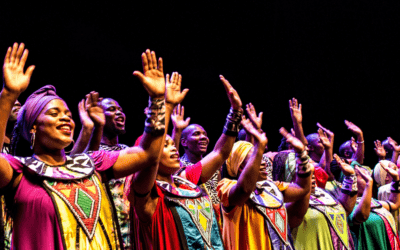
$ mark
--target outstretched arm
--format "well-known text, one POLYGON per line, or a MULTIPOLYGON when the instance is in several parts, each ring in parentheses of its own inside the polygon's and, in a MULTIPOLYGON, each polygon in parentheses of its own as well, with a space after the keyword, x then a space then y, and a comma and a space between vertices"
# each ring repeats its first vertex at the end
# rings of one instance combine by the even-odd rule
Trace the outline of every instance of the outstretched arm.
MULTIPOLYGON (((240 122, 242 118, 242 103, 240 98, 237 92, 225 78, 221 74, 220 78, 224 86, 228 96, 231 106, 230 112, 227 119, 224 129, 224 133, 220 137, 217 142, 212 152, 211 152, 200 161, 203 167, 201 175, 200 180, 203 183, 207 182, 222 165, 229 156, 231 150, 235 141, 237 135, 240 122)), ((185 177, 186 174, 184 170, 181 175, 181 176, 185 177)))
POLYGON ((150 97, 149 102, 149 106, 146 111, 147 117, 145 124, 145 131, 139 146, 125 149, 121 151, 117 160, 113 167, 114 177, 119 178, 132 174, 149 166, 153 166, 158 163, 160 156, 160 151, 162 147, 165 127, 165 100, 164 96, 165 92, 165 83, 163 69, 163 63, 161 58, 157 61, 156 56, 154 51, 146 50, 146 52, 142 54, 143 72, 135 71, 133 75, 137 76, 148 93, 150 97))
POLYGON ((360 224, 364 222, 368 219, 371 209, 372 190, 373 186, 373 181, 371 177, 368 173, 364 172, 364 170, 356 166, 355 169, 357 176, 361 176, 360 180, 363 180, 366 184, 365 188, 362 195, 360 202, 354 211, 353 214, 352 219, 353 217, 353 223, 360 224))
MULTIPOLYGON (((0 148, 2 148, 5 136, 7 122, 13 106, 20 94, 25 91, 29 84, 31 76, 35 67, 30 65, 24 73, 25 64, 28 56, 28 50, 24 48, 24 43, 19 44, 14 43, 13 48, 9 47, 4 60, 3 69, 4 82, 2 90, 0 94, 0 148)), ((12 179, 13 171, 9 163, 2 157, 0 157, 0 188, 9 184, 12 179)))
MULTIPOLYGON (((257 114, 255 108, 252 103, 250 103, 246 105, 246 111, 250 121, 251 121, 253 125, 257 130, 261 131, 263 112, 260 112, 257 117, 257 114)), ((250 143, 254 144, 254 140, 252 135, 248 133, 246 133, 246 141, 250 142, 250 143)))
POLYGON ((93 91, 86 95, 86 100, 81 101, 78 106, 79 113, 82 126, 79 136, 71 152, 71 155, 81 153, 87 151, 95 151, 99 150, 103 129, 105 122, 105 118, 103 109, 99 105, 100 100, 98 92, 93 91))
POLYGON ((231 189, 229 193, 229 207, 240 206, 245 203, 255 189, 257 180, 258 180, 260 173, 260 168, 262 157, 267 140, 265 133, 260 130, 258 130, 253 126, 249 120, 243 120, 242 123, 244 129, 254 137, 254 146, 253 148, 246 157, 242 164, 245 166, 237 182, 231 189))
POLYGON ((298 100, 296 98, 292 98, 292 100, 289 100, 289 105, 291 116, 293 123, 293 127, 295 132, 295 136, 305 145, 308 145, 307 139, 305 137, 302 125, 302 105, 300 104, 298 104, 298 100))
POLYGON ((184 106, 180 104, 178 104, 174 109, 171 116, 171 120, 173 124, 172 137, 173 140, 175 144, 175 146, 179 153, 179 151, 180 141, 182 133, 183 130, 188 126, 190 121, 190 117, 186 118, 186 121, 184 118, 184 106))
POLYGON ((318 129, 318 133, 320 140, 324 147, 324 152, 323 156, 326 158, 324 159, 321 158, 321 160, 319 165, 323 168, 328 175, 329 176, 329 180, 334 180, 334 176, 331 171, 330 169, 330 165, 333 159, 333 137, 334 137, 333 133, 325 128, 323 128, 318 122, 317 124, 320 128, 318 129), (323 162, 322 164, 320 163, 323 162))
POLYGON ((357 178, 355 174, 355 170, 349 165, 343 161, 340 157, 335 154, 334 157, 337 162, 339 165, 345 177, 342 184, 342 188, 340 194, 338 198, 339 202, 341 203, 345 210, 347 215, 349 215, 353 210, 356 202, 357 196, 357 178))
POLYGON ((391 186, 391 193, 387 201, 383 202, 382 201, 383 208, 384 207, 391 212, 396 210, 400 208, 400 190, 399 185, 400 187, 399 168, 394 163, 390 162, 389 166, 385 166, 384 164, 380 163, 382 168, 391 176, 393 180, 391 186))
POLYGON ((353 160, 357 161, 358 163, 363 164, 364 158, 365 145, 364 140, 363 133, 361 129, 357 126, 351 122, 345 120, 345 123, 349 130, 355 135, 357 139, 356 142, 358 146, 356 152, 353 154, 352 159, 353 160))
POLYGON ((289 224, 291 228, 296 227, 300 225, 307 211, 309 204, 309 199, 311 191, 311 185, 312 177, 314 170, 313 164, 309 163, 309 158, 305 149, 305 145, 298 139, 294 137, 283 128, 281 128, 280 132, 292 146, 296 153, 296 169, 297 175, 295 179, 284 192, 284 200, 286 203, 285 205, 287 209, 289 217, 289 224))

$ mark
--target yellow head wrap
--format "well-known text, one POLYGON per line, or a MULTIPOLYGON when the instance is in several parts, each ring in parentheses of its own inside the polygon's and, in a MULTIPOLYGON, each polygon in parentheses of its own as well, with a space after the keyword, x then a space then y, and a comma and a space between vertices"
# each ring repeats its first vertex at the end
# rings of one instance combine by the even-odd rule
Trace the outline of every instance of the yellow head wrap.
POLYGON ((242 164, 250 150, 254 147, 251 143, 244 141, 239 141, 234 144, 234 145, 230 154, 227 160, 226 161, 226 165, 228 174, 232 177, 236 177, 240 166, 242 164))

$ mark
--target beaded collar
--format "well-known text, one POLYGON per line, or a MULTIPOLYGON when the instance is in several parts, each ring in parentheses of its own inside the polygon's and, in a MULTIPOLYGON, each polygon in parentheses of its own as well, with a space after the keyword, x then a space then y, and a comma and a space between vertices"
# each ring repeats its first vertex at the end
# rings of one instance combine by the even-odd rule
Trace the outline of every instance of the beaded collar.
POLYGON ((156 180, 157 185, 168 195, 171 196, 175 196, 185 198, 195 198, 200 197, 204 195, 202 190, 195 184, 185 179, 178 176, 172 176, 174 182, 176 186, 177 187, 171 186, 168 182, 156 180))
POLYGON ((309 204, 311 206, 320 206, 318 205, 325 206, 335 206, 338 204, 336 200, 324 190, 318 187, 316 187, 315 190, 315 194, 311 194, 309 204))
POLYGON ((249 198, 256 204, 267 208, 278 208, 282 206, 283 204, 283 196, 279 189, 278 188, 273 182, 269 181, 261 181, 256 183, 256 190, 251 194, 249 198))
POLYGON ((77 154, 73 156, 66 156, 66 161, 64 165, 60 166, 50 166, 36 158, 34 156, 30 157, 19 157, 13 156, 18 160, 24 165, 25 165, 30 172, 36 175, 41 177, 45 177, 56 180, 72 180, 81 179, 92 175, 95 169, 94 164, 92 160, 88 155, 83 153, 84 154, 77 154))

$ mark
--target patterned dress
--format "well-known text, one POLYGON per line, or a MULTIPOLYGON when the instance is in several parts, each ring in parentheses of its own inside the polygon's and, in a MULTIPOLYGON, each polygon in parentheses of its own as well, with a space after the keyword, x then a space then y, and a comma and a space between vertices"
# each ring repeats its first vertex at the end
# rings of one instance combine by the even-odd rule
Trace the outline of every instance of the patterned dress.
MULTIPOLYGON (((119 225, 123 242, 123 249, 129 250, 131 245, 130 238, 130 228, 129 213, 129 209, 130 205, 128 200, 123 198, 123 192, 125 185, 126 177, 122 177, 124 178, 110 180, 108 184, 108 188, 112 196, 116 211, 119 225)), ((106 144, 101 144, 99 150, 102 151, 119 151, 128 148, 128 146, 123 144, 113 145, 115 146, 110 146, 106 144)))
MULTIPOLYGON (((0 207, 1 217, 1 225, 0 225, 4 231, 2 232, 1 237, 2 235, 4 241, 4 245, 0 242, 1 249, 9 250, 11 248, 12 234, 13 221, 10 213, 7 209, 4 196, 3 195, 0 197, 1 209, 0 207)), ((5 154, 9 154, 10 152, 10 144, 4 142, 3 146, 2 151, 1 153, 5 154)))

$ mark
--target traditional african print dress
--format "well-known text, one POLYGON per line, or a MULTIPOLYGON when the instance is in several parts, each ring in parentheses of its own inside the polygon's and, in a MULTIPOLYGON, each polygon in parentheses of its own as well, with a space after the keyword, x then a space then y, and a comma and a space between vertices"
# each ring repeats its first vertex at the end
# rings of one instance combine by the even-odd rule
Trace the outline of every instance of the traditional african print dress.
POLYGON ((274 182, 268 181, 258 182, 256 189, 250 196, 244 205, 234 207, 229 211, 225 211, 225 208, 229 208, 229 193, 232 188, 238 181, 225 178, 219 182, 218 189, 218 194, 224 207, 223 212, 224 221, 223 228, 223 239, 226 249, 233 250, 243 249, 254 250, 267 250, 271 249, 278 250, 290 250, 294 249, 288 225, 288 216, 283 201, 283 196, 281 192, 288 187, 288 183, 278 183, 278 187, 274 182))
POLYGON ((324 190, 320 188, 316 187, 315 193, 310 196, 309 208, 300 226, 292 230, 292 234, 295 246, 298 250, 302 249, 341 250, 347 250, 354 249, 354 243, 347 222, 346 212, 342 205, 324 190))
MULTIPOLYGON (((391 184, 387 184, 380 187, 379 186, 378 193, 378 200, 388 201, 386 200, 388 200, 391 193, 391 184)), ((395 222, 397 233, 399 236, 400 230, 400 217, 399 212, 400 208, 396 210, 391 212, 395 220, 395 222)))
MULTIPOLYGON (((109 180, 108 187, 110 195, 113 199, 113 201, 117 216, 120 230, 123 243, 123 249, 127 250, 131 249, 130 236, 130 230, 129 211, 130 205, 128 199, 124 198, 124 189, 126 184, 127 177, 122 178, 109 180)), ((112 146, 105 144, 101 144, 99 148, 100 151, 119 151, 128 148, 128 146, 123 144, 119 144, 112 146)))
POLYGON ((390 249, 394 250, 400 249, 399 244, 399 240, 396 229, 394 219, 389 211, 382 207, 381 203, 377 200, 373 199, 371 201, 371 211, 370 215, 366 221, 360 224, 357 224, 354 218, 354 213, 361 199, 361 197, 357 198, 357 202, 352 214, 349 217, 349 223, 352 235, 357 249, 390 249))
POLYGON ((68 156, 66 162, 63 166, 51 166, 33 157, 15 157, 7 155, 3 155, 17 173, 24 173, 20 182, 14 194, 7 194, 7 199, 11 198, 14 202, 14 213, 13 249, 33 250, 38 249, 119 249, 120 245, 118 238, 117 222, 113 215, 112 204, 102 185, 100 176, 95 170, 102 174, 103 179, 112 173, 112 166, 118 158, 118 152, 109 153, 105 152, 95 152, 89 156, 85 154, 79 154, 72 157, 68 156))
POLYGON ((187 180, 180 177, 174 176, 174 182, 177 187, 173 187, 168 182, 157 181, 153 191, 157 192, 158 198, 157 206, 150 222, 141 222, 135 213, 134 207, 133 212, 136 217, 132 222, 134 223, 133 232, 137 249, 160 249, 164 250, 195 249, 224 249, 222 241, 220 236, 216 219, 212 206, 212 201, 198 186, 187 180))

